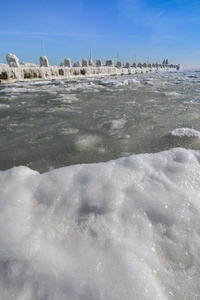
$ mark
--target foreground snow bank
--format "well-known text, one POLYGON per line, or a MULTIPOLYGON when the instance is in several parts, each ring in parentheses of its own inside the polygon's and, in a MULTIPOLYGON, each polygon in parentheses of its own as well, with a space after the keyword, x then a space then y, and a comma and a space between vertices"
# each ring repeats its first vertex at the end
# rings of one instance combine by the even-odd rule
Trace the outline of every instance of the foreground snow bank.
POLYGON ((181 149, 176 149, 156 154, 138 155, 98 164, 73 166, 58 169, 42 175, 26 167, 16 167, 0 173, 0 239, 1 243, 0 258, 0 299, 110 299, 198 299, 199 292, 200 260, 199 254, 200 240, 199 228, 200 210, 199 194, 200 190, 200 170, 199 166, 200 152, 181 149))

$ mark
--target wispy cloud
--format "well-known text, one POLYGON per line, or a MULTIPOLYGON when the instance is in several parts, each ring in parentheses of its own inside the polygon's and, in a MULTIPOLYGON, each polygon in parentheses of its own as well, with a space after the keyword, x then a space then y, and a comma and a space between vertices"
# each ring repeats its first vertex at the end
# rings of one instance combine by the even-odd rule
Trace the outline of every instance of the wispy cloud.
POLYGON ((138 35, 111 35, 113 34, 107 35, 94 34, 84 33, 80 34, 78 33, 60 32, 6 32, 0 31, 0 35, 33 35, 31 36, 38 35, 49 35, 56 36, 54 35, 61 36, 84 37, 89 37, 112 38, 141 38, 144 36, 138 35))

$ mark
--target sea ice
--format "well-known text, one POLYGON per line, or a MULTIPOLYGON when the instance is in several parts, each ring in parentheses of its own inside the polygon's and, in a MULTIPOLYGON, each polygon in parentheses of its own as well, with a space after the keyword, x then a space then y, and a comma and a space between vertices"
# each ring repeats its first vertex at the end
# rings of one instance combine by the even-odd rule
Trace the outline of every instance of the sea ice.
POLYGON ((200 138, 200 132, 196 130, 188 128, 179 128, 172 130, 170 133, 171 136, 183 137, 192 138, 200 138))
POLYGON ((115 119, 117 120, 112 120, 111 123, 111 129, 115 130, 118 129, 123 129, 126 122, 126 120, 124 119, 115 119))

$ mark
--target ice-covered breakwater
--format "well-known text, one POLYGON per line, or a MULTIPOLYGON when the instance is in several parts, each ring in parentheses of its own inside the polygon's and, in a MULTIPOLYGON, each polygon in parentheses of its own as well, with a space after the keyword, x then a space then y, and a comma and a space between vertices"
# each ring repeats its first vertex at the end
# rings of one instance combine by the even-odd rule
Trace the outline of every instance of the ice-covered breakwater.
POLYGON ((96 66, 89 64, 86 59, 83 59, 82 62, 76 62, 72 67, 71 64, 70 59, 66 58, 63 63, 59 66, 49 66, 48 59, 44 56, 40 57, 40 66, 38 65, 27 63, 23 63, 19 64, 18 59, 15 55, 9 54, 7 56, 8 65, 4 64, 0 64, 0 81, 2 82, 22 81, 26 80, 43 79, 66 78, 70 77, 79 76, 109 75, 124 75, 153 72, 160 71, 166 71, 179 69, 177 65, 155 64, 138 63, 137 66, 135 62, 131 65, 128 61, 123 67, 123 62, 117 62, 116 66, 114 66, 114 62, 108 58, 104 67, 100 59, 96 60, 96 66))

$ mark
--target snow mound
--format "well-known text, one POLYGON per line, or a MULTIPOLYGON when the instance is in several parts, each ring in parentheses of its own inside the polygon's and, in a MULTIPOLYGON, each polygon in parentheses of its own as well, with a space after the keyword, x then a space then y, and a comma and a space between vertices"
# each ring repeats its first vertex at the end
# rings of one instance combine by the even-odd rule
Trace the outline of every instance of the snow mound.
MULTIPOLYGON (((200 170, 199 166, 200 152, 182 149, 174 149, 163 153, 137 155, 108 162, 90 165, 80 165, 61 168, 47 173, 41 174, 26 167, 16 167, 9 170, 0 172, 0 239, 1 243, 0 256, 0 299, 29 299, 33 300, 44 299, 71 299, 81 300, 91 299, 100 300, 104 299, 115 300, 128 299, 146 300, 199 299, 200 258, 199 253, 200 242, 199 233, 199 222, 200 204, 199 200, 200 170)), ((96 145, 96 140, 93 136, 88 139, 91 144, 96 145)))

